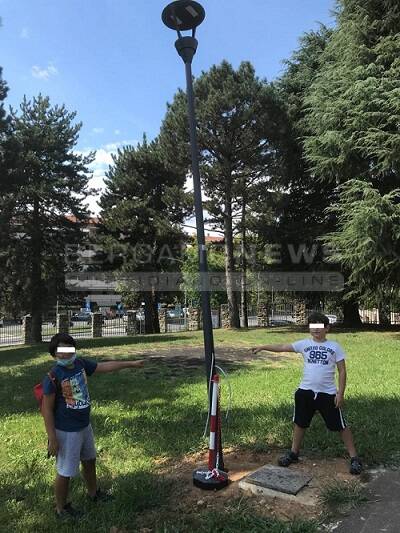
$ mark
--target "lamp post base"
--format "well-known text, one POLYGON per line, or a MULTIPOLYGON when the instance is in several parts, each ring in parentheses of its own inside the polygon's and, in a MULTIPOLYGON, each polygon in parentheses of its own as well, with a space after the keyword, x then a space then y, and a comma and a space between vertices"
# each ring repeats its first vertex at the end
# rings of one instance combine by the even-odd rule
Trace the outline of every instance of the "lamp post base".
POLYGON ((207 467, 203 469, 198 469, 193 472, 193 483, 195 486, 204 490, 219 490, 226 487, 229 483, 228 474, 222 470, 214 469, 210 471, 206 469, 207 467))

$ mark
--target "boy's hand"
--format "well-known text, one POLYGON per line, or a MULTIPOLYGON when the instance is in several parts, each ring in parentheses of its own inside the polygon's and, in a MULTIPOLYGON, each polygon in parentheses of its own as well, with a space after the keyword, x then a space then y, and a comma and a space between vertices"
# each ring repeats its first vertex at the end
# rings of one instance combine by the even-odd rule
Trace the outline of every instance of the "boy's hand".
POLYGON ((261 351, 261 349, 256 347, 252 347, 250 350, 250 355, 255 355, 261 351))
POLYGON ((343 407, 344 402, 344 398, 343 394, 341 394, 337 393, 335 399, 335 406, 336 408, 340 408, 343 407))
POLYGON ((48 444, 48 452, 49 456, 57 456, 59 450, 59 446, 58 442, 56 438, 51 438, 53 439, 49 439, 48 444))

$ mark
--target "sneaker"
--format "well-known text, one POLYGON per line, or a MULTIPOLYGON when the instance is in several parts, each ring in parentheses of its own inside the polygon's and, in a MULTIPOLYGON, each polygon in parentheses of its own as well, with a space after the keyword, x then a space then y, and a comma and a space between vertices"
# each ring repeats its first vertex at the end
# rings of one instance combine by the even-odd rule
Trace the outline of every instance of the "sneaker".
POLYGON ((299 455, 295 453, 292 451, 288 451, 285 455, 279 458, 278 461, 279 466, 286 467, 293 463, 297 463, 299 459, 299 455))
POLYGON ((73 508, 71 504, 72 503, 67 503, 61 512, 57 511, 57 508, 55 511, 56 518, 61 521, 78 520, 83 516, 83 512, 73 508))
POLYGON ((352 457, 350 461, 350 467, 349 472, 353 475, 360 475, 362 470, 362 464, 358 457, 352 457))
POLYGON ((100 490, 102 489, 97 489, 96 494, 93 496, 88 495, 89 499, 93 502, 109 502, 114 500, 114 498, 110 493, 100 490))

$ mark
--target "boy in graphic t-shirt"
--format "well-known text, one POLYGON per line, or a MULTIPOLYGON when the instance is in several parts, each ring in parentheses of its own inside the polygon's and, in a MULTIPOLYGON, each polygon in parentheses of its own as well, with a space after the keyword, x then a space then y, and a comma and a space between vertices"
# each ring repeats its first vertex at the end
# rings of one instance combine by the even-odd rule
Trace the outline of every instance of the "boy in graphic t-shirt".
POLYGON ((87 376, 94 374, 106 373, 126 368, 140 367, 144 365, 143 361, 110 361, 97 363, 89 359, 76 358, 76 343, 73 337, 65 333, 59 333, 52 337, 49 346, 49 352, 55 360, 56 364, 43 381, 43 402, 42 409, 48 440, 48 454, 56 456, 57 473, 55 483, 56 517, 62 520, 77 519, 83 514, 67 502, 70 478, 76 476, 79 472, 80 462, 88 493, 88 497, 94 502, 111 500, 110 495, 98 489, 96 475, 96 452, 92 428, 90 422, 90 399, 87 383, 87 376))
POLYGON ((347 425, 342 410, 346 381, 345 355, 340 345, 336 342, 327 340, 326 336, 329 330, 329 319, 323 313, 312 313, 308 319, 311 338, 297 341, 292 344, 283 344, 258 346, 252 349, 253 354, 265 350, 273 352, 296 352, 302 354, 304 362, 303 378, 295 394, 295 409, 293 418, 294 426, 292 448, 278 462, 280 466, 286 467, 298 461, 300 449, 306 429, 310 424, 315 412, 319 411, 329 430, 339 432, 350 456, 350 473, 356 475, 361 473, 362 465, 357 455, 351 431, 347 425), (339 387, 336 389, 335 376, 336 366, 339 374, 339 387))

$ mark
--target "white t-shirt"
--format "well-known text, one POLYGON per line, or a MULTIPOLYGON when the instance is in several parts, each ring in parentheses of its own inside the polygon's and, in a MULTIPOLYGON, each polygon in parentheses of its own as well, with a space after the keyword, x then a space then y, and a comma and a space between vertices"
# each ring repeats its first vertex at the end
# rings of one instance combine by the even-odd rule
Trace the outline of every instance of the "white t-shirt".
POLYGON ((317 342, 312 339, 302 339, 291 344, 295 351, 303 355, 304 365, 302 382, 300 383, 299 388, 308 390, 312 390, 316 393, 321 392, 332 394, 337 393, 335 378, 336 363, 345 359, 345 354, 340 345, 336 342, 327 340, 322 342, 317 342))

